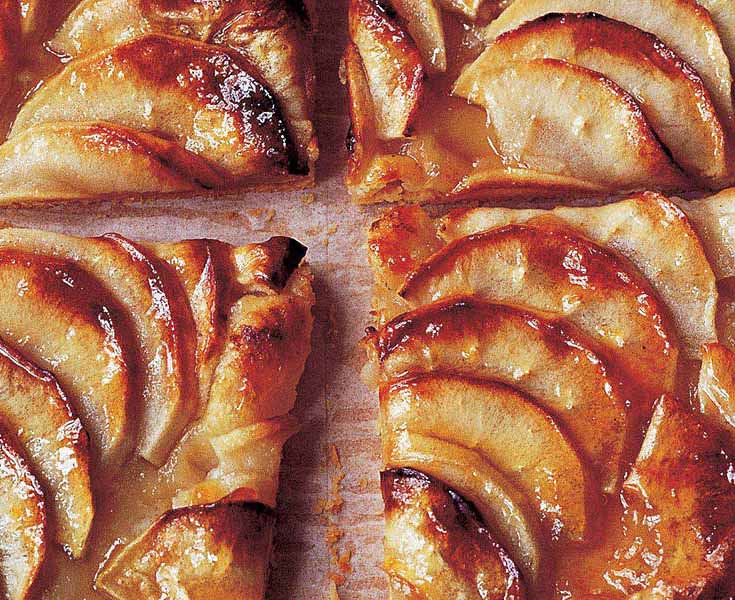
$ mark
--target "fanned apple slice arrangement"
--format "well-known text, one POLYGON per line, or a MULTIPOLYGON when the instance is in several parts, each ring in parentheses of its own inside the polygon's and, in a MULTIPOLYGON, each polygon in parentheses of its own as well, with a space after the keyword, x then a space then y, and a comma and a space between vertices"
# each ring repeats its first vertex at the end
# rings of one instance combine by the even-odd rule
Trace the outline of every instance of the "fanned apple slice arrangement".
POLYGON ((393 201, 449 201, 477 197, 573 196, 653 189, 659 191, 725 188, 734 179, 732 74, 735 57, 735 8, 732 3, 709 0, 516 0, 509 2, 460 2, 433 0, 350 0, 350 42, 343 60, 343 77, 349 88, 352 121, 348 186, 356 202, 393 201))
MULTIPOLYGON (((54 33, 55 22, 64 17, 49 4, 6 0, 0 13, 0 98, 10 96, 5 108, 21 103, 4 144, 0 145, 0 203, 10 203, 220 190, 302 187, 313 182, 313 167, 319 152, 311 119, 313 79, 310 20, 307 9, 283 0, 234 0, 213 3, 190 0, 173 3, 162 0, 81 0, 54 33), (38 87, 27 97, 20 97, 14 78, 33 78, 33 74, 22 74, 18 48, 63 57, 56 72, 43 73, 38 87), (32 37, 50 35, 43 49, 32 37)), ((36 56, 25 56, 26 63, 45 63, 36 56)))
POLYGON ((72 597, 152 600, 162 598, 209 599, 215 586, 218 598, 261 600, 265 595, 282 446, 298 428, 291 411, 310 346, 313 298, 310 270, 302 262, 306 249, 290 237, 239 247, 211 240, 191 240, 168 244, 137 243, 114 233, 88 239, 28 229, 0 229, 0 503, 0 595, 17 600, 34 597, 72 597))
POLYGON ((735 591, 735 375, 734 301, 735 251, 731 236, 735 215, 735 193, 731 189, 713 197, 689 202, 647 192, 605 206, 546 210, 491 208, 459 209, 435 221, 420 207, 405 206, 387 211, 369 230, 368 252, 375 275, 374 324, 365 338, 368 383, 379 389, 383 463, 382 486, 386 515, 385 562, 392 598, 620 598, 727 598, 735 591))

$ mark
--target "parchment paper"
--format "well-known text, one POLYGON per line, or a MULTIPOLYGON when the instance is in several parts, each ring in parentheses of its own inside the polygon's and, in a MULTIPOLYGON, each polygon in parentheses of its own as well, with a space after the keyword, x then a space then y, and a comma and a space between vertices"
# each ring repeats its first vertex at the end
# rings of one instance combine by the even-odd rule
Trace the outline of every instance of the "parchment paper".
POLYGON ((204 197, 162 201, 73 204, 50 209, 8 209, 0 211, 0 221, 17 226, 36 227, 85 236, 114 231, 134 239, 167 240, 206 237, 237 243, 261 240, 275 234, 294 236, 309 247, 307 258, 315 271, 317 300, 313 350, 301 385, 296 410, 304 428, 286 445, 278 504, 279 524, 268 598, 275 600, 319 599, 328 597, 328 573, 335 570, 325 538, 330 526, 344 529, 345 536, 336 543, 341 551, 352 548, 351 572, 339 590, 342 599, 385 597, 385 580, 379 567, 382 559, 382 506, 378 486, 379 443, 375 423, 377 401, 358 379, 362 358, 355 349, 368 319, 371 278, 364 253, 365 229, 379 210, 353 207, 342 184, 346 158, 344 143, 348 122, 344 92, 338 80, 338 63, 346 38, 346 2, 339 0, 317 0, 317 124, 321 149, 316 189, 304 192, 247 195, 213 199, 204 197), (345 476, 340 486, 344 503, 340 513, 326 517, 320 511, 320 500, 334 498, 333 485, 341 470, 329 465, 328 450, 333 443, 341 459, 345 476))

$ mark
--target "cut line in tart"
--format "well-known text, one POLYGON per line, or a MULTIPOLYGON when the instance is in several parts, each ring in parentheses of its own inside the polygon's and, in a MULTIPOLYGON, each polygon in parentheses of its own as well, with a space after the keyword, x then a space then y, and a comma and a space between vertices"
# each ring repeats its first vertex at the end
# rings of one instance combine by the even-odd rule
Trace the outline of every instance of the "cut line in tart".
POLYGON ((135 242, 114 233, 86 239, 37 230, 0 228, 0 427, 0 490, 4 501, 0 517, 0 596, 24 600, 36 598, 140 599, 181 598, 264 599, 271 554, 282 447, 300 426, 291 412, 310 347, 313 298, 310 269, 303 261, 307 249, 294 239, 280 237, 239 247, 214 240, 187 240, 169 243, 135 242))
POLYGON ((416 205, 387 209, 368 231, 368 254, 375 276, 374 323, 364 340, 368 361, 363 375, 379 396, 385 517, 385 563, 391 598, 578 598, 721 598, 733 594, 732 568, 735 561, 735 445, 735 402, 732 268, 735 252, 729 224, 735 209, 735 193, 730 189, 714 197, 688 201, 652 193, 639 194, 601 206, 524 209, 485 207, 458 209, 435 219, 416 205), (666 340, 671 360, 637 357, 621 334, 619 345, 599 342, 605 332, 627 330, 634 336, 650 334, 637 348, 653 351, 652 339, 666 340), (496 569, 497 554, 485 555, 476 544, 476 522, 506 555, 506 570, 496 569), (460 529, 436 516, 456 515, 463 501, 477 511, 460 529), (634 300, 627 311, 607 310, 608 303, 624 302, 634 300), (583 295, 594 287, 596 295, 587 308, 583 295), (564 273, 564 292, 559 293, 560 273, 564 273), (487 570, 478 572, 478 555, 487 570))
POLYGON ((0 99, 5 98, 0 111, 0 205, 42 203, 87 199, 143 197, 167 195, 179 197, 195 193, 302 188, 313 184, 318 149, 312 120, 314 87, 311 8, 284 0, 228 0, 214 4, 188 0, 174 4, 155 0, 67 0, 57 3, 5 0, 0 27, 0 99))
POLYGON ((733 102, 731 92, 735 11, 725 2, 688 0, 646 0, 641 2, 582 0, 522 0, 488 3, 387 0, 352 0, 349 10, 350 40, 342 62, 342 79, 347 86, 352 124, 348 138, 350 154, 346 184, 358 204, 385 201, 440 202, 598 196, 645 190, 668 192, 724 189, 733 182, 733 102))

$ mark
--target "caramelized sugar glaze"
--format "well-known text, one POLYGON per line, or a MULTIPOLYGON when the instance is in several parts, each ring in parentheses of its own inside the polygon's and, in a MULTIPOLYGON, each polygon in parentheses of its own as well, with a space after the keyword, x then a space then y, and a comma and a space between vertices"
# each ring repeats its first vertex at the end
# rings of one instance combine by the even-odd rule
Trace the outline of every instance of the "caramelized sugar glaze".
POLYGON ((365 339, 369 360, 365 379, 379 391, 384 470, 382 480, 386 514, 386 568, 393 598, 536 598, 561 599, 728 598, 733 594, 732 567, 735 556, 735 394, 731 282, 735 252, 729 239, 735 206, 732 190, 714 197, 678 205, 657 194, 642 194, 604 207, 545 210, 459 209, 434 222, 422 209, 408 206, 387 211, 370 229, 368 248, 376 278, 374 308, 376 323, 365 339))
POLYGON ((264 595, 271 548, 281 448, 298 427, 289 413, 310 346, 312 293, 309 268, 301 264, 306 249, 293 239, 279 238, 238 248, 209 239, 162 244, 141 244, 114 234, 86 239, 29 230, 4 229, 0 233, 0 305, 0 453, 16 466, 16 474, 3 463, 1 489, 14 514, 26 514, 28 522, 0 517, 0 589, 13 598, 75 599, 187 597, 260 599, 264 595), (33 490, 33 494, 6 490, 12 480, 33 490), (20 499, 42 498, 25 510, 20 499), (29 593, 16 573, 26 575, 29 593))
POLYGON ((264 189, 269 187, 306 185, 313 180, 313 168, 318 152, 311 118, 313 87, 310 14, 305 3, 288 0, 224 0, 212 3, 135 0, 129 3, 112 0, 62 0, 58 2, 4 0, 0 33, 0 138, 5 142, 0 151, 0 196, 6 203, 227 188, 264 189))
POLYGON ((597 3, 592 0, 497 2, 413 2, 402 0, 352 0, 350 7, 350 43, 343 58, 343 78, 349 89, 353 125, 347 140, 351 155, 347 185, 358 202, 405 199, 412 201, 453 200, 470 197, 511 197, 585 195, 640 189, 681 190, 725 187, 733 177, 729 148, 732 135, 731 66, 729 60, 735 52, 730 33, 735 16, 730 6, 649 0, 632 10, 623 3, 597 3), (679 22, 683 38, 690 28, 697 31, 692 45, 669 33, 679 22), (705 43, 700 35, 709 35, 712 44, 705 43))

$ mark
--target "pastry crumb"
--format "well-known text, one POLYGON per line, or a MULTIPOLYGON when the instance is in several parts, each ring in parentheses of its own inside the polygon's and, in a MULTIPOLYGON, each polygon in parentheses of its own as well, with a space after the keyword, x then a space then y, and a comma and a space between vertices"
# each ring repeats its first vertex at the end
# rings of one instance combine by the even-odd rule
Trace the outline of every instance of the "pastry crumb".
POLYGON ((276 215, 276 210, 272 208, 267 211, 265 218, 265 222, 268 223, 272 222, 276 215))
POLYGON ((309 205, 316 201, 316 194, 312 192, 305 194, 301 196, 301 200, 302 204, 307 205, 309 205))
POLYGON ((328 600, 341 600, 338 593, 337 586, 336 582, 332 579, 330 579, 329 585, 328 600))

